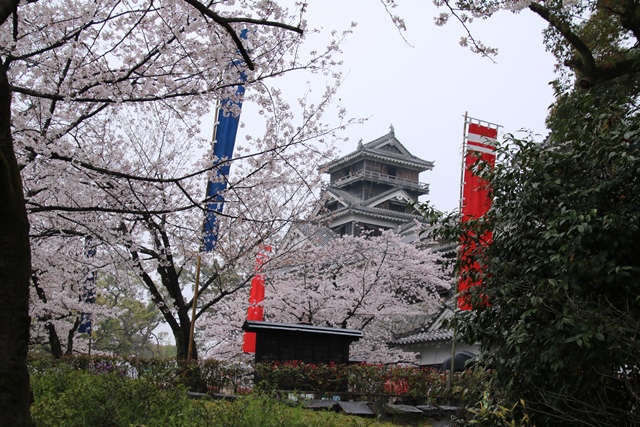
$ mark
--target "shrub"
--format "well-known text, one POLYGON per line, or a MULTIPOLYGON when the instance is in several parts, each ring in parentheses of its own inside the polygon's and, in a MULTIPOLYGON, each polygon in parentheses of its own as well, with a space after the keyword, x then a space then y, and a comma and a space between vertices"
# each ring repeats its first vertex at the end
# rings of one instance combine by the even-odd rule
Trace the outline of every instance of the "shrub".
MULTIPOLYGON (((258 363, 255 368, 256 378, 260 382, 259 388, 263 390, 288 390, 311 391, 324 396, 335 394, 347 395, 352 398, 364 397, 370 400, 378 396, 397 396, 404 397, 407 401, 424 402, 440 397, 448 397, 460 394, 462 385, 457 387, 455 392, 445 392, 445 375, 438 370, 413 367, 393 366, 364 364, 350 365, 326 364, 308 364, 297 361, 292 362, 258 363)), ((473 381, 471 374, 467 374, 466 381, 473 381)), ((456 375, 460 379, 455 382, 463 381, 464 376, 456 375)))
POLYGON ((195 401, 187 398, 184 387, 160 388, 147 377, 132 378, 119 372, 97 373, 77 370, 68 365, 61 364, 51 369, 41 371, 32 375, 35 402, 31 409, 34 422, 40 427, 207 427, 215 426, 240 427, 381 427, 385 425, 369 419, 360 419, 334 413, 309 411, 281 403, 267 394, 257 394, 232 401, 195 401))
POLYGON ((133 379, 117 371, 108 372, 100 374, 86 371, 75 370, 68 366, 63 365, 49 371, 32 375, 32 385, 35 401, 31 409, 34 422, 40 427, 55 426, 85 426, 124 427, 142 425, 149 427, 158 426, 187 426, 192 417, 196 414, 196 406, 189 400, 183 387, 161 389, 153 382, 145 378, 133 379))
POLYGON ((230 390, 236 392, 249 386, 249 366, 239 363, 225 362, 209 359, 190 362, 161 358, 141 358, 133 357, 125 358, 99 355, 95 356, 80 355, 56 359, 50 357, 30 356, 29 361, 30 371, 35 374, 62 367, 94 373, 101 373, 117 371, 132 378, 144 378, 162 388, 168 388, 181 385, 190 390, 202 392, 230 390))

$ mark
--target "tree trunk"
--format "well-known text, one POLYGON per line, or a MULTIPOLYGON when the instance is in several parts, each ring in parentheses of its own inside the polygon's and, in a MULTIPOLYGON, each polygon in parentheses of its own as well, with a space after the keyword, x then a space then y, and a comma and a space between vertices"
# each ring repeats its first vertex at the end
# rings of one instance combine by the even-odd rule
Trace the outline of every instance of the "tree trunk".
POLYGON ((188 352, 188 338, 185 338, 183 332, 183 328, 181 328, 177 331, 173 331, 174 338, 176 345, 176 358, 179 360, 186 360, 188 352))
MULTIPOLYGON (((187 360, 188 358, 189 337, 190 329, 190 320, 185 320, 183 319, 178 330, 172 330, 176 344, 176 356, 178 360, 187 360)), ((191 360, 198 360, 197 350, 194 342, 191 354, 191 360)), ((195 336, 194 339, 195 342, 195 336)))
POLYGON ((67 339, 67 346, 65 354, 67 356, 71 356, 73 353, 73 340, 76 332, 80 325, 81 321, 80 317, 77 317, 73 327, 71 329, 68 334, 67 339))
POLYGON ((63 352, 60 340, 54 325, 52 323, 48 323, 44 326, 48 333, 51 352, 54 358, 58 359, 63 356, 63 352))
MULTIPOLYGON (((54 358, 60 358, 63 356, 63 352, 60 340, 54 325, 51 321, 53 317, 49 314, 40 317, 36 320, 45 324, 45 329, 48 335, 51 353, 54 358)), ((31 282, 41 302, 46 304, 47 302, 46 294, 40 285, 38 276, 32 273, 31 282)))
POLYGON ((29 299, 29 281, 31 264, 27 214, 19 170, 13 146, 11 131, 11 92, 5 66, 0 64, 0 293, 0 420, 4 426, 31 426, 29 409, 30 399, 29 376, 26 363, 29 336, 30 320, 28 309, 29 299))

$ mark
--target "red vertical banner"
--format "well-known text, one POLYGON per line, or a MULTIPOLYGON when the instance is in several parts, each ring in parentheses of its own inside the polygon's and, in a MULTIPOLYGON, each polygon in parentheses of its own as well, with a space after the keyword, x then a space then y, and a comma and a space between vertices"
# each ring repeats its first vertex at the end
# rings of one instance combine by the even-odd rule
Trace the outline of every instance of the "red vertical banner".
MULTIPOLYGON (((479 218, 486 214, 491 206, 491 198, 487 182, 478 176, 473 169, 479 158, 491 167, 495 165, 496 154, 495 149, 498 127, 499 126, 473 119, 467 118, 465 129, 464 168, 462 176, 462 189, 461 212, 463 222, 479 218)), ((468 289, 481 284, 481 275, 472 275, 471 272, 480 272, 481 266, 476 262, 466 261, 466 259, 479 249, 476 242, 480 241, 483 246, 489 244, 492 238, 492 234, 488 232, 478 240, 473 236, 469 236, 460 242, 460 254, 462 265, 458 288, 458 309, 463 310, 468 310, 472 308, 469 300, 468 289)))
MULTIPOLYGON (((262 304, 265 293, 264 285, 265 281, 265 276, 262 272, 262 267, 268 258, 268 254, 271 250, 271 246, 263 246, 258 254, 256 258, 256 272, 251 282, 249 301, 249 306, 247 314, 247 320, 256 320, 260 321, 264 319, 264 310, 262 304)), ((256 347, 256 334, 253 332, 244 332, 243 352, 250 353, 255 353, 256 347)))

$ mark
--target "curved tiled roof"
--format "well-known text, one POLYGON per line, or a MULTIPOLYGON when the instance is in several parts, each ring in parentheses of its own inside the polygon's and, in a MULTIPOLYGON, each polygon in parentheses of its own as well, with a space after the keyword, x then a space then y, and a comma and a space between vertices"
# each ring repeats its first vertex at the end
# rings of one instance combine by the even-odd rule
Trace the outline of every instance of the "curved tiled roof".
POLYGON ((450 341, 453 337, 453 333, 452 329, 439 329, 434 331, 423 332, 397 339, 390 343, 397 346, 417 344, 433 342, 437 342, 450 341))
POLYGON ((344 202, 349 206, 363 202, 363 200, 356 197, 345 191, 334 187, 328 186, 325 191, 332 194, 337 198, 344 202))
POLYGON ((360 205, 363 207, 369 207, 365 205, 369 205, 390 195, 399 191, 403 191, 406 195, 406 190, 400 186, 396 186, 389 189, 375 196, 365 200, 359 198, 351 194, 346 191, 332 186, 328 186, 325 191, 331 193, 336 197, 340 199, 346 203, 351 206, 356 205, 360 205))
POLYGON ((318 218, 325 218, 330 217, 337 218, 346 214, 355 213, 361 213, 371 217, 375 217, 395 221, 399 223, 403 223, 409 221, 413 221, 417 220, 424 223, 424 220, 421 216, 379 208, 368 207, 364 206, 350 206, 348 207, 342 207, 334 211, 328 212, 318 216, 318 218))
POLYGON ((328 170, 347 163, 359 157, 371 157, 386 161, 393 161, 411 167, 418 169, 422 171, 432 169, 435 164, 431 161, 427 161, 411 154, 397 139, 393 131, 377 139, 365 144, 359 144, 357 150, 342 157, 321 165, 320 169, 328 170), (378 149, 378 147, 386 145, 387 141, 390 141, 402 151, 404 151, 406 154, 392 152, 378 149))
POLYGON ((341 207, 336 210, 320 214, 316 217, 321 218, 333 217, 336 218, 349 213, 360 213, 374 217, 392 220, 400 223, 404 223, 408 221, 412 222, 416 220, 424 223, 424 218, 419 215, 366 206, 370 202, 384 197, 396 191, 398 191, 399 187, 393 188, 373 198, 365 200, 360 199, 352 195, 345 191, 332 187, 327 187, 325 191, 332 194, 346 204, 346 206, 341 207))
POLYGON ((409 196, 404 188, 399 186, 395 186, 388 190, 376 196, 375 196, 363 201, 363 204, 365 204, 369 205, 374 203, 385 198, 386 197, 396 192, 400 191, 404 192, 407 196, 409 198, 411 197, 409 196))

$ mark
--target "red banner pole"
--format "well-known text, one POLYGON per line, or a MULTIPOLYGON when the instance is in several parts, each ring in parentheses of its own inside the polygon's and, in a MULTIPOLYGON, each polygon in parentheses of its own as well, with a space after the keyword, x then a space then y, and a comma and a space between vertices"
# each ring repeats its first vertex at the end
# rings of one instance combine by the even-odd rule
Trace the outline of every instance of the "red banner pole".
MULTIPOLYGON (((461 167, 460 202, 459 207, 462 218, 462 222, 481 217, 487 213, 491 205, 491 201, 486 181, 482 180, 473 171, 473 167, 479 157, 493 167, 495 163, 495 149, 498 127, 500 126, 470 118, 465 111, 464 121, 461 167)), ((461 262, 461 268, 459 280, 455 283, 455 292, 457 309, 454 309, 454 320, 457 315, 458 310, 471 310, 471 306, 467 292, 469 288, 480 284, 481 278, 471 282, 467 273, 472 270, 479 269, 479 265, 475 262, 470 265, 465 263, 465 258, 475 250, 476 246, 474 242, 461 241, 457 252, 461 262)), ((451 361, 451 367, 446 383, 447 390, 452 387, 452 380, 455 370, 455 360, 456 332, 455 323, 452 332, 451 361)), ((490 244, 491 236, 490 232, 485 238, 486 244, 490 244)))
MULTIPOLYGON (((256 258, 256 265, 255 269, 256 273, 252 279, 251 284, 249 300, 249 306, 247 314, 247 320, 255 320, 262 321, 264 318, 264 309, 261 304, 264 300, 265 291, 264 287, 265 279, 265 275, 261 272, 263 264, 267 261, 269 253, 272 247, 264 245, 261 249, 256 258)), ((250 353, 255 353, 256 349, 256 336, 255 332, 244 332, 243 352, 250 353)))
MULTIPOLYGON (((465 140, 463 180, 461 207, 462 222, 466 222, 475 219, 480 218, 487 213, 491 205, 491 200, 487 182, 481 178, 472 170, 479 158, 491 167, 495 166, 495 147, 498 129, 497 125, 493 125, 475 120, 465 117, 465 140)), ((468 289, 481 283, 481 278, 472 281, 466 273, 479 269, 477 262, 465 263, 465 258, 471 255, 477 249, 477 244, 473 241, 462 241, 460 245, 460 255, 462 263, 461 272, 458 287, 458 309, 470 311, 471 307, 468 295, 464 295, 468 289)), ((485 236, 481 236, 485 244, 489 244, 493 235, 488 232, 485 236)))

